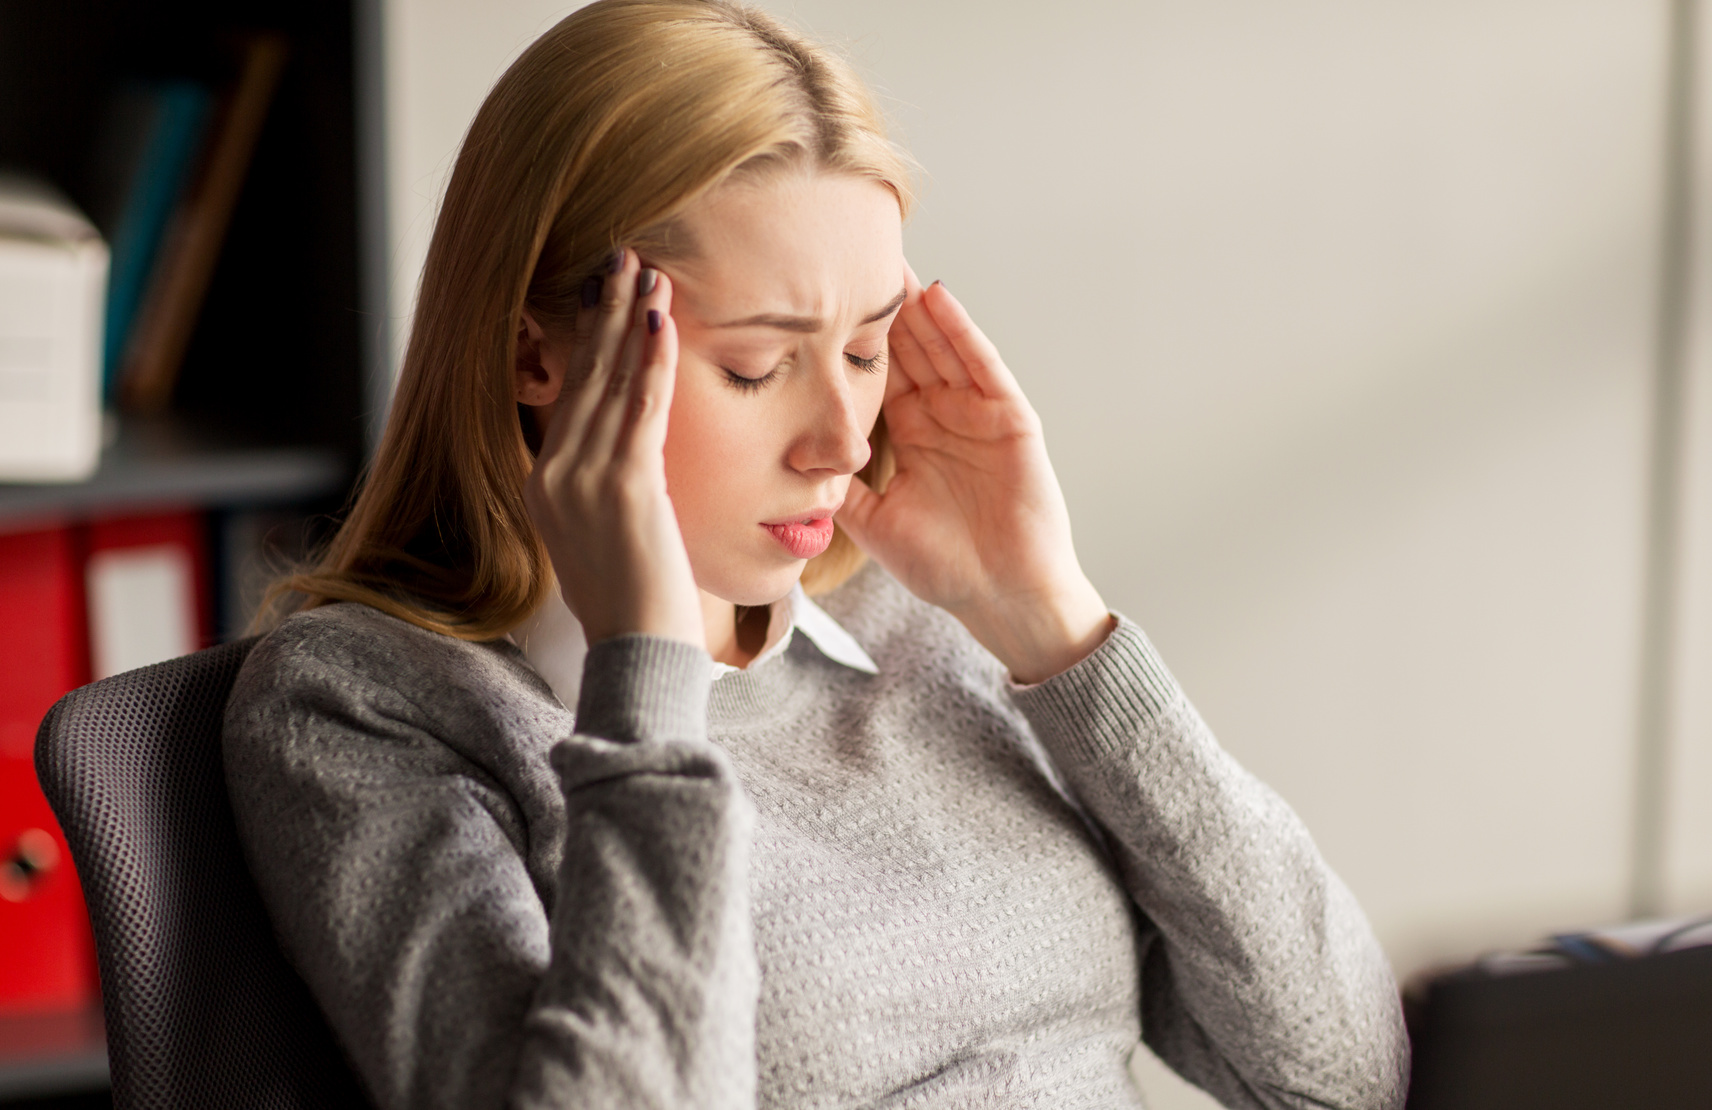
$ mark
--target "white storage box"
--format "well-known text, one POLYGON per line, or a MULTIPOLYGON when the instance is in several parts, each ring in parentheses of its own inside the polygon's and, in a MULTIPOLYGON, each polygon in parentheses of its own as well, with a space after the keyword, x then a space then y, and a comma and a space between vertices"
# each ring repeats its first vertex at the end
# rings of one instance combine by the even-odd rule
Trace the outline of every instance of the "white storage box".
POLYGON ((30 179, 0 174, 0 482, 77 481, 91 476, 99 459, 101 414, 100 383, 104 305, 109 250, 93 226, 63 196, 30 179))

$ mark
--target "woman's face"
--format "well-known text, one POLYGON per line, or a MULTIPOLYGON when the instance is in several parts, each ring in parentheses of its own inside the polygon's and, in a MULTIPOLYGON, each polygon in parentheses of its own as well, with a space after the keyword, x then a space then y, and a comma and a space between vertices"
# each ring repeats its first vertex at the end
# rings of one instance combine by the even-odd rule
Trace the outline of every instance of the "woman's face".
POLYGON ((666 482, 698 584, 707 593, 740 605, 766 605, 790 592, 809 556, 823 550, 852 476, 870 458, 867 440, 885 395, 887 332, 903 298, 905 268, 898 201, 882 184, 848 175, 787 172, 721 187, 684 216, 695 254, 691 261, 659 263, 673 283, 672 313, 679 332, 680 355, 665 447, 666 482))

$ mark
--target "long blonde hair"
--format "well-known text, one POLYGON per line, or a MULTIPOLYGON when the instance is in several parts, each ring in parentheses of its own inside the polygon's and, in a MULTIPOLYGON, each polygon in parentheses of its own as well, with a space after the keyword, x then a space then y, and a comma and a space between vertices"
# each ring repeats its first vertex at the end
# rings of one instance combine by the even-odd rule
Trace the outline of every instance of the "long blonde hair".
MULTIPOLYGON (((685 248, 673 224, 690 204, 734 175, 802 165, 875 179, 893 190, 906 217, 911 205, 907 161, 887 140, 879 113, 863 83, 842 60, 761 13, 723 0, 600 0, 570 15, 530 46, 502 76, 477 113, 460 151, 427 254, 414 323, 385 432, 366 479, 338 532, 310 568, 276 585, 276 599, 296 594, 302 608, 343 600, 360 601, 433 631, 471 640, 498 638, 533 612, 551 589, 551 564, 523 504, 522 490, 533 460, 513 397, 516 336, 524 306, 549 332, 572 326, 581 285, 621 243, 659 260, 685 248)), ((804 571, 804 588, 823 593, 857 570, 863 556, 842 532, 804 571)), ((865 479, 883 486, 891 464, 882 421, 876 428, 865 479)))

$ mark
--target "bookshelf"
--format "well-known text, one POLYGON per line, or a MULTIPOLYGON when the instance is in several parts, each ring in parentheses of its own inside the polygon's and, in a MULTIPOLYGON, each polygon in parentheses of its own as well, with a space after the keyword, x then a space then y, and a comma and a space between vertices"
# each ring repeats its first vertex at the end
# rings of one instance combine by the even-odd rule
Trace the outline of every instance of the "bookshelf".
MULTIPOLYGON (((60 187, 86 211, 97 212, 105 188, 92 149, 106 102, 124 80, 190 78, 218 86, 229 78, 230 41, 238 34, 266 29, 284 34, 290 51, 183 361, 170 409, 180 418, 222 432, 209 464, 221 467, 246 446, 316 448, 338 455, 350 469, 363 452, 370 396, 365 328, 383 323, 363 285, 358 171, 354 0, 55 0, 0 0, 0 163, 35 171, 60 187)), ((122 427, 115 446, 124 450, 155 435, 122 427)), ((88 506, 88 493, 60 486, 68 499, 88 506)), ((179 438, 180 447, 198 442, 193 435, 179 438)))
MULTIPOLYGON (((221 517, 252 511, 309 521, 339 507, 372 440, 387 393, 383 156, 378 0, 0 0, 0 166, 44 176, 93 216, 106 189, 95 147, 104 112, 122 81, 187 79, 218 87, 232 78, 233 42, 260 31, 283 35, 289 53, 232 213, 165 415, 112 417, 98 469, 87 481, 65 484, 0 483, 0 533, 165 507, 193 507, 221 517)), ((51 1015, 0 1014, 0 1107, 104 1105, 107 1069, 98 1011, 51 1015)))
POLYGON ((271 443, 254 441, 207 424, 168 417, 120 421, 113 442, 104 449, 97 473, 85 482, 64 485, 0 483, 0 530, 26 527, 45 519, 91 513, 122 512, 188 504, 211 509, 320 502, 341 494, 349 479, 348 458, 334 447, 311 443, 271 443))

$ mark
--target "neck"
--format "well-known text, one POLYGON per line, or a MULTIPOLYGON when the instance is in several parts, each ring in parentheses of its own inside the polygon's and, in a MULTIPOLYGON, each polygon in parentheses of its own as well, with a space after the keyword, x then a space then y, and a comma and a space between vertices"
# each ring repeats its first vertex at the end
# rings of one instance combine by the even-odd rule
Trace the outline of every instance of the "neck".
POLYGON ((770 618, 770 607, 745 608, 740 618, 736 605, 703 590, 700 595, 707 650, 715 661, 739 668, 746 667, 760 652, 765 644, 770 618))

